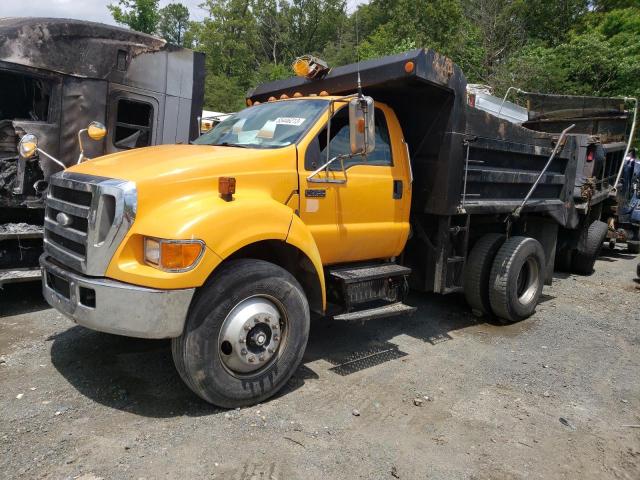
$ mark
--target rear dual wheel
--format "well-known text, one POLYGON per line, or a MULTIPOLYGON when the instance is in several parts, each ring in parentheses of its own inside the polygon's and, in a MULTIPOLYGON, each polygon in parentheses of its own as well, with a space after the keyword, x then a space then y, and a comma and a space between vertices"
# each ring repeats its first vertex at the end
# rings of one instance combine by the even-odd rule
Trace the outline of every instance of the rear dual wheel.
POLYGON ((273 395, 284 386, 301 362, 309 334, 309 307, 301 286, 289 272, 271 263, 259 260, 242 259, 229 262, 208 282, 198 291, 190 309, 183 334, 172 340, 172 351, 175 365, 181 377, 191 390, 206 401, 218 406, 232 408, 255 404, 273 395))
POLYGON ((545 260, 543 248, 538 241, 532 238, 518 236, 507 239, 503 234, 487 234, 477 241, 469 255, 464 281, 465 297, 475 313, 494 314, 501 323, 519 321, 533 314, 540 297, 544 283, 545 260))
POLYGON ((532 238, 515 236, 508 239, 499 250, 494 261, 491 273, 489 285, 490 302, 493 311, 500 321, 513 322, 525 319, 533 314, 538 303, 544 284, 545 258, 543 249, 540 243, 532 238))

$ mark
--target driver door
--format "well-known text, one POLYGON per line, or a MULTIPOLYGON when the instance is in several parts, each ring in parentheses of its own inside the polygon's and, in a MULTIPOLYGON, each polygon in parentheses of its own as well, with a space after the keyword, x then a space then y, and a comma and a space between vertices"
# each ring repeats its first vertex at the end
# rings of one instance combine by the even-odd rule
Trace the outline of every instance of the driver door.
MULTIPOLYGON (((375 150, 366 157, 360 155, 344 160, 345 174, 339 161, 335 161, 329 168, 329 178, 338 180, 347 178, 345 183, 315 183, 307 177, 326 162, 328 149, 330 158, 343 154, 350 154, 348 107, 338 103, 331 121, 329 146, 327 146, 327 123, 317 126, 299 146, 300 217, 310 229, 325 265, 395 257, 402 251, 409 232, 409 213, 411 197, 411 187, 406 149, 403 143, 401 130, 393 111, 383 105, 377 104, 375 110, 375 150)), ((312 178, 319 180, 326 179, 324 171, 312 178)))

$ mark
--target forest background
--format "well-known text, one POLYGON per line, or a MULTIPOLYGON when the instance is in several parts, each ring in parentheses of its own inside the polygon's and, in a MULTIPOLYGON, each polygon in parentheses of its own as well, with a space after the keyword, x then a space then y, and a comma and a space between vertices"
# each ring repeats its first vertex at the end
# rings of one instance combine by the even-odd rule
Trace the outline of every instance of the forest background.
POLYGON ((452 58, 462 69, 469 83, 492 85, 497 95, 503 94, 510 85, 534 92, 605 96, 640 96, 640 0, 372 0, 354 5, 343 0, 204 0, 201 6, 207 13, 203 21, 191 21, 188 7, 176 2, 159 9, 157 0, 117 0, 108 6, 116 22, 136 30, 161 36, 170 42, 206 53, 205 107, 216 111, 231 112, 243 108, 246 91, 258 83, 292 76, 291 63, 299 55, 311 53, 336 66, 422 47, 431 48, 452 58))

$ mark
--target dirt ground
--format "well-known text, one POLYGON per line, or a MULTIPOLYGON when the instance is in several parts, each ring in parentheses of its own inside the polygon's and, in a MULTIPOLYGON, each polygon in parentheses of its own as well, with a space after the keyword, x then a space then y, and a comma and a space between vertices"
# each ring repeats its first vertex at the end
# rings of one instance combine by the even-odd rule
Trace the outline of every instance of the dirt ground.
POLYGON ((76 326, 42 302, 38 285, 8 285, 0 294, 0 478, 150 479, 154 478, 285 479, 640 479, 640 429, 627 425, 640 425, 640 293, 635 282, 636 259, 619 250, 605 253, 590 277, 557 274, 533 317, 516 325, 496 326, 472 317, 460 296, 413 295, 408 302, 420 307, 414 316, 349 325, 320 320, 314 323, 304 363, 281 395, 264 404, 241 410, 221 411, 201 401, 182 384, 173 367, 168 342, 130 339, 95 332, 76 326))

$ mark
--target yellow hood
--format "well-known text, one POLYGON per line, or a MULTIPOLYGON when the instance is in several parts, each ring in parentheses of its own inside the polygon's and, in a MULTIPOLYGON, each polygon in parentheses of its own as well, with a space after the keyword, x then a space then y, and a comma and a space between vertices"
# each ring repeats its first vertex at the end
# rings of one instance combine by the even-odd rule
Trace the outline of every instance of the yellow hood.
MULTIPOLYGON (((278 149, 248 149, 233 147, 198 145, 162 145, 153 147, 141 148, 112 154, 97 158, 72 167, 67 171, 132 181, 141 186, 150 182, 156 186, 186 182, 192 184, 204 180, 209 181, 220 176, 252 176, 269 172, 279 171, 296 172, 295 146, 278 149)), ((295 176, 291 179, 296 182, 295 176)))

